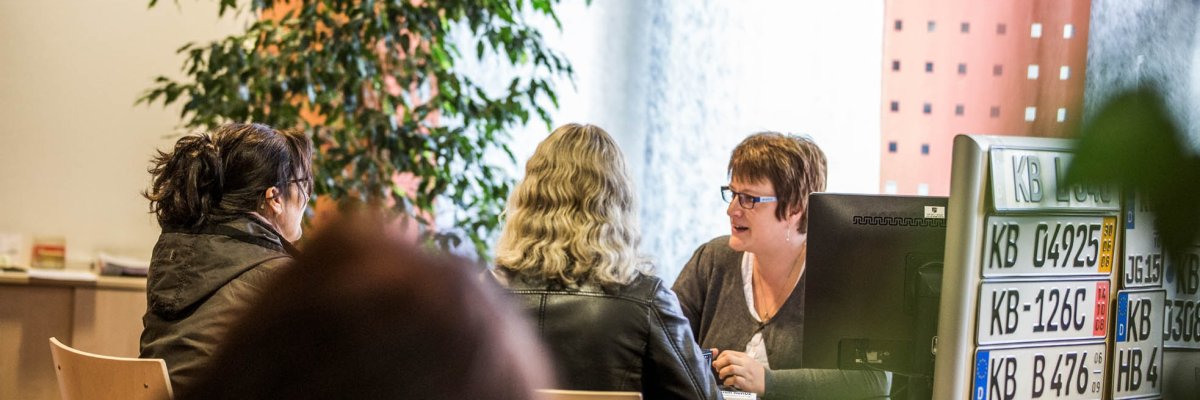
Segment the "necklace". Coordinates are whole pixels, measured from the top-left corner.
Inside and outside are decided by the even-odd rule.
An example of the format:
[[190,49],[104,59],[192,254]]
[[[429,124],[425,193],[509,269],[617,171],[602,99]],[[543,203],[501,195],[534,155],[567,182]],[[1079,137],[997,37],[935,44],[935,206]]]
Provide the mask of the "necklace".
[[[756,273],[753,274],[754,281],[754,288],[753,292],[755,305],[755,309],[759,311],[759,315],[764,325],[770,321],[778,312],[794,290],[798,282],[799,275],[806,263],[806,245],[796,260],[792,265],[783,283],[787,287],[786,292],[781,297],[777,294],[771,299],[767,291],[768,285],[762,274]],[[768,307],[767,300],[773,300],[775,301]]]

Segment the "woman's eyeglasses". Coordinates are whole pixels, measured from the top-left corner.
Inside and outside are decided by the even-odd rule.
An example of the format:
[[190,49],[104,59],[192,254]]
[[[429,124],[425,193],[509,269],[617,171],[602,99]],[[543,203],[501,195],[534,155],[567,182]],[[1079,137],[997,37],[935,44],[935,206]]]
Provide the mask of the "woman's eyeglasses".
[[747,194],[734,191],[728,186],[722,186],[721,189],[722,199],[727,202],[731,202],[734,198],[738,199],[738,205],[745,209],[753,209],[756,203],[760,203],[773,202],[777,201],[777,197],[761,196],[752,196]]

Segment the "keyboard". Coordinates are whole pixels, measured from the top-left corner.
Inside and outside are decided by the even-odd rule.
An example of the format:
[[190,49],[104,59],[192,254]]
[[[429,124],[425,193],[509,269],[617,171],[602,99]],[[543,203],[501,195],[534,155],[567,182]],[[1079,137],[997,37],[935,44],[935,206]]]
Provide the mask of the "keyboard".
[[732,391],[726,390],[722,390],[721,393],[725,400],[757,400],[757,395],[751,392]]

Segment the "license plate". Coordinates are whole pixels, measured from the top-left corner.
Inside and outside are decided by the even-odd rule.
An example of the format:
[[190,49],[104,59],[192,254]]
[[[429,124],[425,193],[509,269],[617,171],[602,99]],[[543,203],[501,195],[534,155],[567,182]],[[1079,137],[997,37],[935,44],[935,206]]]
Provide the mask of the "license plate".
[[1098,399],[1102,397],[1105,378],[1105,343],[1016,348],[981,348],[976,351],[972,400],[1073,399]]
[[1108,275],[1112,268],[1116,234],[1116,217],[1052,216],[989,216],[987,220],[983,253],[983,277],[1026,276],[1085,276]]
[[997,148],[993,147],[989,152],[994,208],[998,211],[1025,210],[1089,210],[1119,211],[1119,197],[1113,185],[1068,185],[1064,182],[1067,169],[1072,157],[1072,153],[1056,151]]
[[985,282],[981,285],[978,308],[977,343],[981,345],[1007,343],[1097,338],[1104,338],[1106,334],[1109,292],[1109,280],[1076,280],[1071,281],[1023,282]]
[[1167,292],[1165,308],[1164,334],[1164,344],[1165,348],[1190,349],[1200,349],[1200,247],[1194,247],[1177,258],[1168,260],[1168,267],[1163,287]]
[[1111,358],[1114,398],[1127,399],[1157,396],[1161,394],[1163,370],[1163,337],[1157,333],[1162,332],[1165,295],[1164,290],[1142,290],[1138,291],[1120,291],[1117,296],[1116,327],[1114,353]]
[[1145,197],[1130,193],[1124,197],[1125,206],[1124,221],[1125,229],[1123,235],[1124,246],[1122,276],[1124,288],[1133,288],[1137,287],[1154,288],[1161,287],[1163,281],[1164,265],[1165,259],[1157,233],[1154,227],[1154,215],[1149,208]]

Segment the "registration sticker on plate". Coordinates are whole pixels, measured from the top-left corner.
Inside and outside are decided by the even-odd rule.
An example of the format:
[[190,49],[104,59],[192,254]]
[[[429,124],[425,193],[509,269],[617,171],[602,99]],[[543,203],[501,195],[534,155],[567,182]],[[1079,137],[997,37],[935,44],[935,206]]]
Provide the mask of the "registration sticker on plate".
[[1102,397],[1105,379],[1105,343],[1100,343],[1018,348],[979,348],[976,353],[971,399],[978,400],[1069,399],[1098,399]]
[[985,282],[981,285],[978,308],[977,343],[981,345],[1007,343],[1098,338],[1104,338],[1106,334],[1109,292],[1109,280],[1075,280],[1032,282]]
[[1120,291],[1117,296],[1115,347],[1114,355],[1110,359],[1113,365],[1113,382],[1114,398],[1121,399],[1140,398],[1160,395],[1162,387],[1163,339],[1158,333],[1162,331],[1165,296],[1165,290],[1142,290],[1140,291]]
[[984,277],[1025,276],[1054,276],[1107,275],[1112,269],[1116,237],[1116,217],[1110,216],[989,216],[987,220],[983,252],[982,273]]

